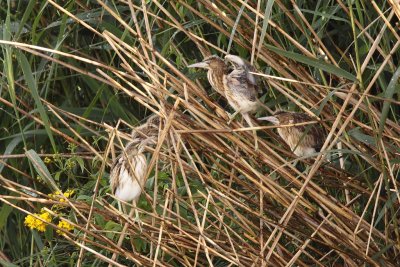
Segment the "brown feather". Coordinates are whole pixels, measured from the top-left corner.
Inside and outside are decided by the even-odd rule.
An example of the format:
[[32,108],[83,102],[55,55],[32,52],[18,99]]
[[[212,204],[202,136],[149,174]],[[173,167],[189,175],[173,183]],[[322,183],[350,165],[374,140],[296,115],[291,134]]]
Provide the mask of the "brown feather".
[[[298,156],[303,156],[311,154],[320,151],[325,140],[325,134],[321,126],[317,124],[310,124],[308,125],[302,125],[290,127],[282,127],[277,129],[278,133],[281,137],[289,146],[294,153]],[[282,111],[278,111],[271,117],[274,117],[280,122],[276,125],[285,125],[302,123],[306,122],[315,121],[314,118],[304,113]]]
[[121,199],[126,201],[135,200],[139,197],[145,181],[148,165],[147,166],[145,147],[148,145],[155,145],[158,137],[160,118],[154,115],[149,117],[145,123],[135,128],[132,132],[132,141],[128,143],[124,150],[115,160],[111,168],[110,175],[110,184],[113,194],[114,194]]

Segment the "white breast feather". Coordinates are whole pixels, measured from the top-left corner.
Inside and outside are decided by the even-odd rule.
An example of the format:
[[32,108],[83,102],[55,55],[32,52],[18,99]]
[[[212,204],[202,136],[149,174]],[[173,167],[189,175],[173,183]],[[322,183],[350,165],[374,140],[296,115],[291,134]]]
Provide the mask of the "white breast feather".
[[314,153],[316,152],[314,148],[309,147],[297,146],[297,147],[293,152],[295,155],[300,157],[303,156],[309,156]]
[[[131,163],[132,167],[134,167],[134,172],[136,177],[131,177],[129,173],[124,164],[121,166],[120,175],[120,181],[118,186],[115,192],[115,196],[120,199],[127,202],[138,199],[142,191],[142,186],[144,186],[144,181],[147,169],[147,164],[145,156],[141,154],[132,158]],[[141,184],[143,185],[139,185],[138,180]]]
[[240,111],[242,114],[245,113],[251,113],[258,109],[258,103],[250,100],[241,94],[240,93],[236,93],[235,90],[230,89],[231,87],[240,86],[242,86],[241,85],[238,79],[236,79],[235,75],[239,72],[238,70],[234,70],[231,74],[227,76],[225,75],[223,78],[223,82],[225,91],[229,90],[229,92],[225,92],[225,97],[227,98],[228,102],[232,108],[236,111]]

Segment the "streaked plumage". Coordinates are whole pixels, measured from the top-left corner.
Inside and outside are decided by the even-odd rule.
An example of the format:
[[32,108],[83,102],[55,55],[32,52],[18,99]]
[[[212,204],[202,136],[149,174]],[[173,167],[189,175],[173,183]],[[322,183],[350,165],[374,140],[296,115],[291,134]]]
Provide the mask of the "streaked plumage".
[[[135,219],[138,223],[140,230],[141,228],[141,221],[136,207],[136,203],[140,196],[144,187],[146,179],[146,175],[148,170],[146,146],[154,146],[157,142],[159,130],[159,118],[155,115],[151,115],[144,124],[137,127],[132,131],[132,141],[127,144],[125,148],[113,163],[110,173],[110,183],[113,194],[119,199],[126,202],[132,202],[133,207],[127,216],[131,217],[135,211]],[[128,223],[125,224],[117,243],[117,247],[121,247],[128,227]],[[117,257],[117,253],[113,253],[111,260],[115,260]],[[121,208],[120,203],[118,203],[120,208]]]
[[147,160],[143,152],[143,146],[134,142],[130,142],[126,147],[117,158],[115,162],[112,167],[110,175],[110,182],[113,194],[119,199],[127,202],[139,199],[144,184],[147,167]]
[[[251,113],[256,112],[259,105],[257,93],[257,83],[256,79],[254,75],[250,73],[254,68],[247,62],[241,58],[237,56],[233,55],[227,55],[225,58],[226,61],[232,64],[234,70],[228,74],[224,76],[223,80],[224,84],[224,92],[227,99],[229,103],[236,112],[241,113],[245,117],[247,113]],[[245,118],[247,122],[249,120]]]
[[257,83],[258,81],[257,76],[256,76],[250,72],[256,72],[256,70],[254,66],[249,63],[249,62],[238,56],[234,55],[225,55],[225,60],[229,62],[234,68],[235,69],[241,69],[241,68],[245,70],[246,74],[247,81],[254,86],[257,91],[258,87]]
[[215,55],[211,55],[213,56],[206,57],[202,62],[195,63],[188,66],[188,68],[203,68],[208,70],[207,75],[208,80],[213,89],[215,90],[222,95],[225,96],[224,93],[223,76],[228,73],[228,67],[224,61],[219,57]]
[[[256,112],[259,106],[259,103],[257,93],[258,90],[256,77],[249,72],[256,70],[248,62],[237,56],[233,55],[225,55],[225,60],[232,65],[233,71],[223,76],[224,89],[224,93],[229,103],[236,112],[231,117],[231,121],[237,113],[241,113],[244,118],[250,127],[254,127],[249,114]],[[255,139],[255,148],[257,151],[258,145],[256,131],[252,131]]]
[[[249,126],[253,126],[249,113],[252,113],[256,111],[259,105],[257,94],[257,78],[249,72],[256,70],[248,62],[237,56],[233,55],[229,55],[225,56],[225,61],[214,55],[206,58],[201,62],[190,65],[188,67],[204,68],[208,70],[207,76],[212,88],[224,96],[235,111],[228,123],[230,123],[237,113],[241,113],[244,119],[245,119]],[[257,132],[253,131],[255,138],[255,144],[256,150],[258,145],[256,133]],[[230,69],[228,64],[232,65],[233,70],[229,73]]]
[[147,172],[148,167],[145,148],[147,146],[155,145],[158,136],[159,126],[159,118],[154,115],[148,119],[146,123],[134,129],[132,133],[133,141],[129,142],[121,153],[116,159],[111,167],[110,178],[110,183],[113,194],[119,199],[127,202],[131,201],[135,201],[140,197],[146,178],[145,176]]
[[[308,125],[302,125],[298,126],[286,127],[277,128],[277,131],[280,136],[290,148],[295,155],[299,157],[305,156],[309,156],[314,153],[319,152],[325,140],[325,136],[324,132],[322,128],[319,124],[310,124]],[[291,112],[277,111],[274,116],[270,116],[266,117],[258,118],[258,120],[266,120],[278,126],[281,125],[285,125],[301,123],[306,122],[315,121],[315,119],[305,113]]]

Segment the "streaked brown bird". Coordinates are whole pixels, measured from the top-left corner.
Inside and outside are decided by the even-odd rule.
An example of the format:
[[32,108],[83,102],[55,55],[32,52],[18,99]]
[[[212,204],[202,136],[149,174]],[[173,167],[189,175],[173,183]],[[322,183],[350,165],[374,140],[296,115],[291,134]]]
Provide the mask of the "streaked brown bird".
[[[144,124],[134,129],[132,133],[133,141],[129,142],[125,148],[112,164],[110,175],[110,183],[113,194],[119,199],[128,202],[133,202],[133,206],[136,207],[136,202],[140,196],[146,180],[146,175],[148,170],[147,157],[146,146],[154,146],[157,142],[159,127],[159,119],[156,115],[152,115]],[[136,210],[136,219],[140,219]]]
[[[228,124],[232,121],[237,114],[241,113],[243,118],[244,118],[250,127],[254,127],[249,114],[256,112],[259,106],[259,102],[257,94],[258,89],[257,86],[257,80],[255,76],[249,72],[255,71],[255,68],[246,61],[238,56],[234,55],[225,55],[225,60],[232,65],[233,69],[230,73],[226,74],[223,79],[224,87],[224,94],[232,108],[236,111],[231,115]],[[255,139],[255,149],[258,150],[258,145],[257,134],[255,130],[252,131]]]
[[235,112],[232,116],[231,120],[240,112],[247,122],[251,125],[251,121],[248,114],[256,112],[259,106],[258,98],[257,93],[258,90],[256,77],[249,72],[256,70],[248,62],[241,58],[235,55],[225,55],[225,60],[232,65],[233,71],[224,76],[223,80],[224,84],[224,92],[227,99],[229,103],[235,111]]
[[215,55],[211,55],[213,56],[206,57],[202,62],[195,63],[188,66],[186,67],[191,68],[201,68],[206,69],[208,70],[207,75],[208,80],[213,89],[217,91],[221,95],[225,96],[224,92],[223,77],[223,76],[229,72],[228,66],[224,61],[224,60],[219,57]]
[[[120,200],[127,202],[132,202],[133,206],[128,216],[131,217],[135,211],[135,221],[137,221],[140,229],[141,229],[141,223],[138,212],[136,208],[136,203],[140,196],[144,187],[148,170],[147,157],[146,146],[152,146],[156,145],[158,137],[160,120],[158,116],[152,115],[147,119],[146,123],[135,128],[132,132],[132,141],[127,144],[125,148],[115,160],[111,168],[110,177],[110,183],[113,194]],[[117,247],[121,246],[125,237],[129,224],[125,223],[118,240]],[[117,253],[113,253],[111,260],[117,259]],[[121,208],[120,202],[118,200],[119,207]]]
[[[290,148],[295,155],[299,157],[305,156],[309,156],[317,152],[319,152],[322,147],[325,140],[325,136],[324,132],[322,128],[319,124],[309,124],[307,125],[303,125],[283,127],[277,128],[277,131],[280,136]],[[308,122],[315,121],[315,119],[308,115],[304,113],[292,112],[278,111],[272,116],[258,118],[258,120],[265,120],[270,122],[277,126],[295,124]]]

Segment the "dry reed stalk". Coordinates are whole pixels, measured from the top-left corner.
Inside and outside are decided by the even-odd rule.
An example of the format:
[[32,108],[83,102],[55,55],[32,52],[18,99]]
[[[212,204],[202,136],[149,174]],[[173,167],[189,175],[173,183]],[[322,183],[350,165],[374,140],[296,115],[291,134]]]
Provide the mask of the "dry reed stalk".
[[[320,111],[321,124],[330,133],[322,153],[315,159],[302,160],[306,170],[302,172],[287,160],[293,157],[292,153],[275,142],[280,138],[267,127],[258,129],[260,151],[253,151],[251,128],[244,128],[238,121],[226,126],[225,108],[216,103],[198,83],[188,78],[186,74],[155,48],[152,22],[172,26],[193,42],[203,55],[216,51],[224,52],[207,40],[195,29],[185,27],[185,18],[180,21],[158,1],[153,1],[159,13],[149,8],[143,0],[140,6],[128,1],[119,1],[130,10],[134,23],[134,27],[102,1],[97,1],[105,12],[119,22],[119,26],[138,40],[136,48],[111,32],[99,32],[54,2],[49,0],[50,4],[102,38],[110,47],[120,61],[120,66],[114,67],[79,56],[12,42],[8,44],[52,61],[104,83],[162,117],[163,123],[157,146],[153,151],[148,177],[155,168],[156,175],[153,192],[146,192],[144,198],[152,208],[141,210],[143,224],[140,238],[150,245],[150,250],[146,255],[133,252],[133,242],[117,244],[117,239],[104,233],[92,216],[97,214],[112,222],[125,224],[127,233],[132,237],[138,236],[138,229],[133,222],[108,203],[107,197],[98,197],[100,179],[107,170],[113,137],[102,136],[108,142],[105,151],[98,152],[71,124],[78,125],[97,135],[99,130],[110,131],[110,127],[75,115],[61,109],[42,99],[52,114],[71,132],[72,138],[54,128],[50,128],[64,140],[75,143],[102,161],[95,185],[94,196],[89,204],[78,201],[58,203],[80,211],[75,226],[82,233],[65,235],[68,241],[81,248],[78,264],[83,264],[85,254],[92,254],[108,264],[118,264],[109,258],[113,253],[138,264],[158,266],[172,266],[170,259],[185,266],[210,266],[219,261],[238,266],[290,266],[294,265],[307,266],[314,264],[322,266],[339,258],[349,266],[358,266],[364,263],[374,265],[384,261],[387,266],[396,266],[390,255],[399,253],[398,237],[384,233],[375,224],[379,205],[390,197],[379,195],[385,174],[396,193],[396,201],[400,203],[396,177],[399,167],[390,162],[397,156],[390,147],[399,144],[399,128],[394,121],[386,120],[379,143],[375,147],[355,139],[347,134],[357,127],[364,133],[373,135],[378,128],[382,113],[367,101],[375,97],[369,92],[386,65],[393,67],[392,56],[400,44],[399,36],[387,56],[379,45],[380,36],[376,37],[372,51],[356,72],[360,78],[375,50],[386,58],[362,92],[357,84],[350,84],[345,78],[326,75],[327,82],[319,82],[299,63],[271,52],[265,47],[256,48],[256,37],[263,31],[258,22],[265,18],[258,1],[239,1],[229,6],[204,0],[198,1],[231,28],[236,24],[233,19],[243,5],[245,10],[233,38],[234,44],[250,51],[255,62],[268,65],[285,80],[267,78],[271,90],[310,115],[324,103]],[[370,166],[379,176],[372,188],[363,183],[362,174],[356,174],[325,162],[323,153],[331,150],[339,140],[344,148],[361,153],[349,153],[345,162]],[[32,188],[20,186],[1,176],[2,187],[18,196],[0,196],[1,201],[28,214],[28,210],[12,204],[11,199],[50,206],[54,203]],[[332,65],[339,65],[295,2],[288,6],[278,0],[276,4],[299,31],[309,31]],[[276,21],[270,20],[269,25],[302,53],[311,58],[317,58],[317,53],[293,38]],[[231,33],[183,0],[170,1],[181,5],[227,37]],[[90,64],[97,69],[93,72],[64,63],[45,54],[49,52]],[[168,175],[168,188],[163,191],[157,176],[161,172]],[[388,20],[394,13],[385,16],[374,3],[374,8],[390,30]],[[29,107],[17,107],[19,111],[41,123],[40,118],[29,114]],[[374,40],[356,19],[353,24],[368,38]],[[284,50],[267,31],[265,40]],[[128,138],[127,134],[116,128],[112,135]],[[334,194],[350,190],[346,200]],[[331,84],[345,84],[340,92],[331,93],[337,89]],[[359,117],[371,116],[370,125],[365,124]],[[138,15],[143,16],[144,30],[138,26]],[[26,194],[26,190],[39,195],[33,198]],[[372,208],[371,219],[364,216]],[[338,0],[345,12],[351,12]],[[173,48],[185,55],[176,44]],[[393,226],[386,222],[387,232]],[[356,206],[361,204],[365,207],[360,211]],[[12,105],[7,100],[0,98],[7,105]],[[253,26],[254,32],[248,30],[249,25]],[[341,98],[344,104],[337,101],[336,97]]]

